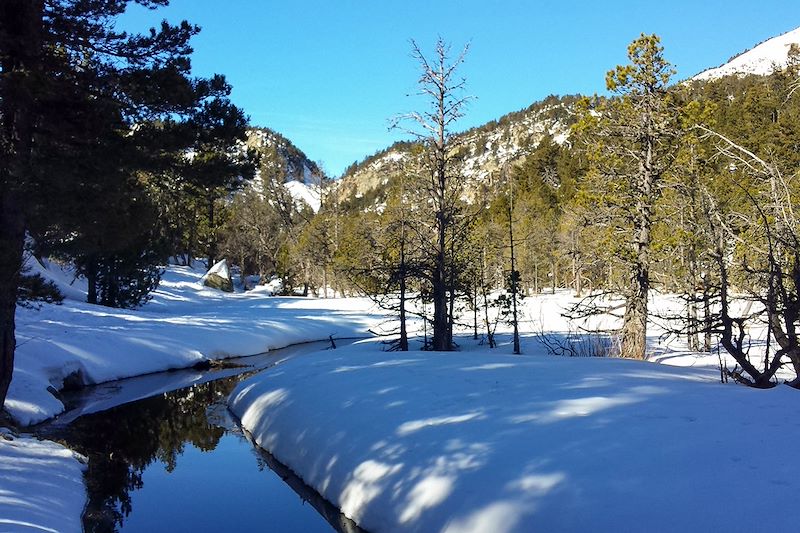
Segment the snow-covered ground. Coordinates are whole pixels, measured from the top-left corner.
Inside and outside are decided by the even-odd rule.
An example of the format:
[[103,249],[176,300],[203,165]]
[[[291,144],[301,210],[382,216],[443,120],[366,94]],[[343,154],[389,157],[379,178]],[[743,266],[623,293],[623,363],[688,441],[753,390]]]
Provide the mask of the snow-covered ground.
[[34,424],[60,413],[64,406],[47,388],[60,389],[66,379],[85,384],[102,382],[175,368],[187,367],[206,360],[255,354],[297,343],[336,337],[366,336],[368,329],[381,320],[381,315],[372,314],[372,303],[367,299],[319,299],[270,297],[268,292],[258,290],[245,293],[227,294],[199,285],[203,270],[171,265],[153,299],[139,310],[120,310],[91,305],[72,299],[85,297],[80,286],[69,285],[70,277],[53,265],[48,265],[47,277],[56,281],[70,297],[61,305],[44,305],[41,310],[19,309],[17,315],[17,348],[14,374],[5,408],[22,425]]
[[[35,424],[63,412],[64,406],[54,393],[69,379],[85,385],[194,365],[207,360],[255,354],[293,344],[336,337],[362,337],[384,320],[367,298],[344,300],[270,297],[270,290],[256,290],[246,293],[228,294],[200,285],[203,269],[170,266],[152,300],[139,310],[120,310],[85,304],[85,286],[56,264],[28,261],[32,271],[56,283],[66,297],[62,305],[43,305],[40,310],[18,308],[15,370],[5,407],[19,425]],[[82,473],[84,466],[72,452],[57,444],[28,437],[15,437],[0,427],[0,531],[81,531],[81,516],[86,500]],[[158,389],[159,376],[154,376],[152,389]]]
[[[574,300],[565,292],[526,299],[523,356],[512,356],[507,334],[501,346],[493,351],[468,337],[460,338],[461,351],[455,353],[383,352],[377,340],[362,341],[350,347],[286,361],[280,370],[243,381],[230,398],[230,407],[258,442],[351,518],[370,531],[710,531],[787,531],[795,529],[800,513],[788,504],[751,522],[742,509],[766,509],[778,494],[786,497],[800,486],[800,467],[783,459],[785,444],[800,437],[800,423],[796,421],[798,392],[785,386],[763,391],[718,382],[717,355],[690,354],[679,339],[659,340],[660,329],[654,327],[648,343],[658,359],[678,366],[608,358],[549,357],[534,331],[566,335],[569,329],[559,310]],[[656,298],[655,307],[674,305],[669,299]]]
[[82,531],[81,514],[86,502],[86,494],[83,482],[84,461],[71,451],[55,443],[28,437],[15,436],[0,427],[0,532],[30,532],[34,531],[67,533]]
[[[798,392],[781,386],[765,392],[718,382],[717,355],[692,354],[680,339],[660,337],[663,331],[654,326],[648,340],[652,359],[685,367],[613,359],[548,357],[537,332],[565,339],[574,333],[560,312],[574,300],[568,291],[527,298],[522,308],[524,356],[511,356],[506,326],[500,326],[501,346],[493,351],[468,337],[460,337],[461,352],[441,354],[424,352],[386,353],[378,340],[281,361],[280,367],[243,383],[231,397],[230,405],[259,443],[360,524],[373,531],[652,530],[750,530],[754,524],[736,516],[736,509],[768,507],[776,490],[793,491],[800,468],[781,458],[786,443],[800,436],[794,403]],[[6,407],[20,424],[36,423],[63,411],[63,405],[47,388],[60,388],[65,379],[93,383],[191,365],[209,359],[245,355],[310,340],[364,335],[387,319],[365,299],[270,298],[268,290],[229,294],[199,286],[203,270],[170,266],[154,299],[139,310],[115,310],[81,303],[85,290],[54,264],[41,270],[68,294],[64,305],[18,310],[18,347],[14,378]],[[0,441],[0,530],[77,530],[84,497],[78,460],[56,444],[18,438]],[[790,531],[800,516],[789,504],[778,512],[759,514],[758,528]],[[669,298],[657,297],[654,307],[675,305]]]
[[746,509],[764,509],[800,488],[800,466],[785,459],[786,444],[800,438],[797,410],[798,391],[783,386],[767,391],[717,383],[714,369],[690,369],[621,359],[544,357],[534,338],[525,338],[523,356],[510,355],[508,343],[493,351],[463,339],[461,353],[382,352],[375,341],[364,341],[347,348],[287,361],[280,372],[267,373],[243,382],[231,396],[230,406],[258,442],[351,518],[370,531],[495,531],[793,531],[800,519],[800,511],[788,503],[751,521]]

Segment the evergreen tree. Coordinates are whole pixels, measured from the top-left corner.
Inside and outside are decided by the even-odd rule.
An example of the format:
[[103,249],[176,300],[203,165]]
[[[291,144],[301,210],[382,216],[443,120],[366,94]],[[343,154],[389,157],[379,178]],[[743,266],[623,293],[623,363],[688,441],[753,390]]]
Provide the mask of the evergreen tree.
[[[99,139],[114,144],[114,136],[109,133],[122,123],[127,127],[184,112],[194,103],[191,91],[181,89],[189,71],[189,39],[198,29],[184,22],[175,27],[166,23],[144,35],[130,35],[114,31],[113,20],[132,2],[125,0],[87,1],[69,0],[8,0],[0,5],[0,159],[0,248],[4,251],[0,260],[0,405],[5,398],[12,374],[15,345],[14,324],[15,303],[26,230],[46,226],[36,219],[51,212],[52,202],[69,202],[78,209],[75,193],[82,192],[77,180],[94,181],[100,178],[100,168],[87,168],[85,174],[68,171],[59,156],[66,153],[80,153]],[[61,189],[74,191],[69,197],[52,198],[48,193],[60,175],[74,183],[74,189],[64,185]],[[138,0],[139,4],[153,8],[167,4],[166,0]],[[67,111],[76,102],[80,110],[95,106],[103,111],[90,110],[82,114]],[[72,228],[64,222],[56,233],[60,238]],[[79,118],[99,123],[97,128],[78,123]]]
[[585,115],[579,130],[589,130],[589,144],[590,177],[586,185],[603,208],[604,222],[612,228],[618,245],[615,251],[625,270],[621,291],[625,299],[625,313],[623,318],[621,356],[631,358],[645,358],[649,291],[651,287],[651,252],[655,207],[661,194],[663,177],[673,157],[676,117],[667,89],[669,80],[674,71],[663,55],[663,48],[657,35],[643,35],[628,46],[628,55],[631,63],[608,72],[606,79],[607,89],[617,96],[605,101]]
[[217,204],[227,199],[244,185],[245,180],[254,177],[256,153],[243,149],[246,134],[247,120],[242,110],[233,105],[228,99],[231,88],[222,76],[218,75],[196,87],[200,103],[185,123],[190,132],[191,140],[182,173],[199,203],[203,206],[205,251],[208,269],[216,262],[218,251],[218,232],[221,225]]

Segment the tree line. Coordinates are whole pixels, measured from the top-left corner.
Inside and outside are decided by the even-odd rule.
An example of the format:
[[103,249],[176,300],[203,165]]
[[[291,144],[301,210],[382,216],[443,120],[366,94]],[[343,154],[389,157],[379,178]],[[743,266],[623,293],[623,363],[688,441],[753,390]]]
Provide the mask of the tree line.
[[[401,316],[422,314],[433,335],[428,347],[439,350],[454,349],[453,325],[470,325],[492,337],[484,295],[495,289],[507,290],[503,305],[509,310],[521,295],[570,287],[582,300],[569,314],[575,318],[604,313],[620,316],[621,356],[645,358],[648,319],[654,316],[648,299],[653,290],[680,295],[684,310],[662,318],[675,334],[684,335],[691,349],[710,351],[716,342],[737,361],[736,368],[723,370],[729,377],[760,388],[773,385],[779,368],[788,366],[795,375],[800,371],[798,325],[800,277],[795,212],[800,116],[800,50],[791,49],[788,64],[768,76],[729,77],[703,82],[671,83],[674,72],[656,35],[642,35],[628,47],[629,62],[609,71],[606,81],[609,96],[584,98],[572,107],[570,137],[561,144],[546,135],[521,162],[503,167],[483,180],[468,180],[461,166],[465,151],[451,128],[464,109],[463,80],[456,74],[464,54],[451,57],[449,47],[440,40],[429,61],[415,44],[411,50],[421,66],[420,88],[430,106],[404,116],[416,141],[387,177],[387,184],[372,209],[332,195],[317,218],[337,221],[337,232],[324,254],[314,255],[314,267],[336,271],[339,292],[360,291],[374,295]],[[765,349],[751,350],[751,331],[762,326],[770,331]],[[398,348],[409,347],[403,334]]]

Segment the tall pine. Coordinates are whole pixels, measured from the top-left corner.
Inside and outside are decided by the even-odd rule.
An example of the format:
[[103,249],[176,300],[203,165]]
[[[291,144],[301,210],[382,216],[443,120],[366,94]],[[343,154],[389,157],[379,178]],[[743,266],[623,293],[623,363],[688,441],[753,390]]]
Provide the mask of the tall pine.
[[[66,168],[63,159],[49,155],[49,147],[59,154],[89,154],[92,143],[103,142],[116,143],[112,132],[130,131],[133,125],[164,119],[188,111],[194,103],[194,95],[184,82],[189,73],[189,39],[198,29],[184,22],[176,26],[165,23],[143,35],[131,35],[114,30],[114,20],[132,2],[151,8],[167,5],[167,0],[7,0],[0,4],[0,181],[0,315],[0,406],[4,401],[12,377],[15,347],[14,318],[23,247],[27,230],[47,226],[40,219],[57,213],[55,202],[70,203],[77,208],[76,197],[107,177],[104,164],[93,167],[92,161],[99,161],[101,154],[93,153],[82,173]],[[40,237],[69,235],[71,222],[66,218],[40,232]],[[69,196],[56,197],[54,190],[68,190]],[[76,102],[85,113],[78,113],[70,107]],[[127,177],[133,176],[133,168],[129,167]]]

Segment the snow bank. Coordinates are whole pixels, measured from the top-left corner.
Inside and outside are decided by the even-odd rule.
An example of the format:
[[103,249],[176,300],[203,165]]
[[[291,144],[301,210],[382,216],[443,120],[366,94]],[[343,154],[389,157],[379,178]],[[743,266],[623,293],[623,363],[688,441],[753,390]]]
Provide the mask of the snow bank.
[[366,336],[366,330],[382,318],[370,313],[372,303],[366,299],[337,300],[271,297],[263,292],[230,294],[203,287],[198,283],[204,272],[174,265],[166,271],[163,280],[152,301],[139,310],[119,310],[67,300],[63,305],[44,305],[41,310],[17,309],[17,349],[14,374],[5,408],[22,425],[40,422],[63,411],[62,403],[48,391],[49,386],[59,390],[66,380],[81,384],[97,383],[170,369],[188,367],[205,360],[255,354],[297,343],[325,339],[332,335],[340,337]]
[[[256,376],[237,386],[228,403],[257,441],[351,518],[370,531],[506,532],[511,531],[706,531],[724,528],[730,531],[794,531],[800,514],[791,504],[753,518],[741,510],[771,508],[779,490],[787,499],[800,485],[800,465],[785,458],[786,444],[800,437],[796,413],[797,391],[784,387],[760,390],[716,383],[713,370],[678,368],[631,360],[504,355],[509,346],[491,351],[464,339],[465,353],[383,353],[374,341],[287,361],[279,371]],[[536,341],[528,337],[523,346],[527,353],[536,353]]]
[[0,493],[0,530],[5,532],[56,531],[65,533],[82,531],[81,515],[86,502],[86,495],[83,483],[84,460],[62,446],[52,442],[13,436],[0,429],[0,478],[2,482]]

